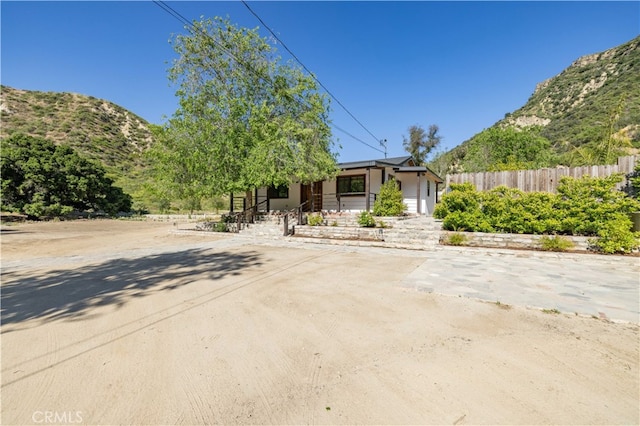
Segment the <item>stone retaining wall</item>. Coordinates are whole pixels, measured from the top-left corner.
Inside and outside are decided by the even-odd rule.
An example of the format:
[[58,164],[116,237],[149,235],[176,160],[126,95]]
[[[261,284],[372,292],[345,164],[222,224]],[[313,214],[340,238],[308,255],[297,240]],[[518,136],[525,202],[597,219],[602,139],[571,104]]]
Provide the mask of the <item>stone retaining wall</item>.
[[183,222],[193,222],[211,220],[209,221],[219,220],[220,216],[215,214],[208,214],[148,214],[144,216],[149,220],[163,222],[172,222],[176,221]]
[[384,241],[384,229],[380,228],[363,228],[353,227],[331,226],[318,226],[296,225],[294,235],[299,237],[322,238],[345,240],[359,240],[380,241]]
[[[466,239],[463,245],[473,247],[507,248],[522,249],[541,249],[541,245],[540,240],[544,235],[516,234],[501,234],[470,232],[464,232],[442,231],[440,238],[441,244],[446,244],[451,234],[463,234]],[[564,239],[571,241],[574,246],[570,251],[588,251],[590,247],[589,237],[579,236],[560,236]]]

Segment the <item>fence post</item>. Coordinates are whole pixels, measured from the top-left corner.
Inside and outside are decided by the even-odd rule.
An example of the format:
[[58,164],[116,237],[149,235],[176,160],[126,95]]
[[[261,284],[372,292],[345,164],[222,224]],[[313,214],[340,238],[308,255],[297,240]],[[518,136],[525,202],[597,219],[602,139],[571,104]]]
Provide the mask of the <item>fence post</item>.
[[283,228],[284,228],[283,232],[283,236],[288,236],[289,233],[288,228],[288,214],[285,214],[283,222],[284,223]]

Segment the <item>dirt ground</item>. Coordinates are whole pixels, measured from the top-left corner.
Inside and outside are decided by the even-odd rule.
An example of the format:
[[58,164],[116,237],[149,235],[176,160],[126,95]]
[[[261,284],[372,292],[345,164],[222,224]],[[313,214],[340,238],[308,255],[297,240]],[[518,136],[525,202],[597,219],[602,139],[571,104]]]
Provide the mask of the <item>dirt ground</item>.
[[171,223],[98,220],[2,226],[2,424],[640,424],[640,338],[638,324],[618,323],[416,291],[399,285],[430,254],[401,251],[341,251],[331,247],[282,247],[229,236],[180,235],[169,232],[177,227]]

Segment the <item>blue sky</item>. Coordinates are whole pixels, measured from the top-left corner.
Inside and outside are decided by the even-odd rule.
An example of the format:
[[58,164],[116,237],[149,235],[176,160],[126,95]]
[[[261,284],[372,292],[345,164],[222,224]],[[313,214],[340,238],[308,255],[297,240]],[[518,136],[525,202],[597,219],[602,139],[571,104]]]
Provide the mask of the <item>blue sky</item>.
[[[333,102],[331,117],[335,125],[377,148],[377,139],[387,139],[389,157],[403,155],[402,138],[411,124],[438,125],[444,137],[441,150],[449,150],[523,105],[532,94],[536,84],[561,72],[581,55],[599,52],[631,40],[640,33],[640,2],[283,2],[249,2],[251,7],[319,79],[376,138],[370,135]],[[110,100],[158,125],[178,107],[174,87],[169,85],[166,71],[174,53],[168,41],[172,33],[183,33],[183,25],[152,2],[36,2],[1,1],[1,83],[25,90],[74,92]],[[253,28],[261,25],[241,2],[166,2],[187,18],[227,16],[238,25]],[[383,157],[382,153],[370,148],[335,129],[340,162]],[[281,57],[289,59],[287,52],[280,47]],[[260,29],[264,36],[270,35],[266,29]]]

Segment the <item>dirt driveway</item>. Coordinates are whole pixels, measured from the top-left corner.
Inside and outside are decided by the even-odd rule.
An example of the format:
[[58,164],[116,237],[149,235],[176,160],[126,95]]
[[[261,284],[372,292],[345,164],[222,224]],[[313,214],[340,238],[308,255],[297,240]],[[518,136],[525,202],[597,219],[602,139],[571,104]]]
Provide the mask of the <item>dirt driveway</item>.
[[235,237],[179,235],[169,233],[174,224],[118,221],[86,221],[14,225],[2,231],[2,424],[588,424],[638,424],[640,420],[639,326],[569,315],[556,315],[519,307],[422,292],[403,285],[430,254],[388,250],[346,251],[331,247],[266,245]]

